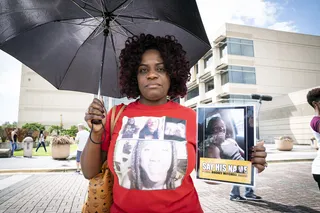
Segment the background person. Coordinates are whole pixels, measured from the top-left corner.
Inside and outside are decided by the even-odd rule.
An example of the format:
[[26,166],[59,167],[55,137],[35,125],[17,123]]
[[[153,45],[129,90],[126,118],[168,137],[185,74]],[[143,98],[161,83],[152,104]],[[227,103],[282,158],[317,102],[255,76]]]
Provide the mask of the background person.
[[78,134],[77,132],[75,140],[77,144],[77,145],[76,164],[77,168],[76,172],[80,174],[80,160],[82,152],[88,140],[89,136],[90,133],[86,130],[84,125],[81,123],[79,124],[78,125]]
[[[307,100],[310,105],[314,108],[315,114],[310,123],[311,128],[315,138],[317,140],[318,146],[319,148],[320,146],[320,88],[316,88],[311,90],[310,90],[307,95]],[[318,184],[319,189],[320,191],[320,149],[318,149],[316,158],[313,160],[312,167],[312,172],[314,179]]]

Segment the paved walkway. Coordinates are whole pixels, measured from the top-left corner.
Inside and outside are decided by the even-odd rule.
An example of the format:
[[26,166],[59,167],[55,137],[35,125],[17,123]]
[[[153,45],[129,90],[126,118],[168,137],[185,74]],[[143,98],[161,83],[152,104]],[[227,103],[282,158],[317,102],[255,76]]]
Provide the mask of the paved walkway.
[[[210,213],[217,212],[221,213],[248,212],[254,213],[261,212],[280,212],[313,213],[320,212],[320,193],[310,173],[311,167],[311,162],[287,162],[283,163],[274,163],[270,164],[266,171],[258,175],[257,182],[256,193],[264,198],[261,202],[246,201],[241,203],[230,201],[228,196],[231,188],[229,184],[210,185],[198,180],[194,180],[199,196],[201,204],[205,213]],[[81,208],[85,199],[88,183],[83,176],[70,172],[64,173],[57,173],[15,174],[11,175],[5,174],[0,174],[0,183],[8,183],[7,187],[0,190],[0,213],[58,213],[67,212],[72,213],[81,212]],[[9,182],[15,180],[14,184]],[[245,189],[241,188],[242,192]]]
[[[40,157],[36,156],[31,158],[18,157],[8,158],[0,158],[0,173],[30,172],[49,172],[74,171],[76,168],[76,164],[75,160],[53,160],[52,157]],[[275,149],[275,145],[271,144],[265,144],[268,153],[267,160],[269,162],[297,161],[309,161],[313,160],[316,156],[316,150],[311,148],[310,146],[295,145],[292,151],[279,151]]]

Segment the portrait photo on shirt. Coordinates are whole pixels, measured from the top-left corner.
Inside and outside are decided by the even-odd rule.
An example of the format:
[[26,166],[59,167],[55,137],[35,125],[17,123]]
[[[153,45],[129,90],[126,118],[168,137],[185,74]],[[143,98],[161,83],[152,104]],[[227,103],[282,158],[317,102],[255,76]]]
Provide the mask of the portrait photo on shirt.
[[187,169],[187,154],[186,141],[163,140],[145,139],[121,139],[116,142],[114,154],[114,169],[120,186],[128,189],[149,190],[156,190],[175,189],[180,186]]
[[185,141],[186,139],[186,120],[168,117],[167,116],[165,120],[164,133],[164,139],[167,140],[172,140]]
[[[246,172],[247,167],[242,166],[243,162],[238,163],[235,161],[250,161],[251,152],[249,150],[255,143],[255,125],[254,106],[229,105],[199,106],[197,109],[197,126],[198,130],[197,147],[197,169],[200,168],[210,169],[210,166],[215,168],[211,171],[219,175],[231,175],[236,176]],[[230,160],[233,161],[235,170],[230,165]]]
[[163,139],[164,125],[165,117],[130,117],[124,116],[122,120],[122,126],[121,130],[119,134],[119,138],[138,139]]

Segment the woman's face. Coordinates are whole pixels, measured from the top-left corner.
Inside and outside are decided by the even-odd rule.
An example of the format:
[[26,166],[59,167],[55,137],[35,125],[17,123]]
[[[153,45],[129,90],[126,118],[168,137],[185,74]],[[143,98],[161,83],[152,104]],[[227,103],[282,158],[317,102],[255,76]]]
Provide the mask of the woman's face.
[[159,123],[158,119],[154,118],[150,118],[149,120],[148,118],[147,124],[148,128],[151,133],[153,133],[157,130]]
[[170,79],[165,69],[163,60],[160,55],[160,52],[156,50],[152,49],[148,50],[142,55],[141,62],[138,68],[137,80],[138,82],[139,90],[141,94],[141,98],[149,101],[153,101],[166,100],[167,95],[170,87]]
[[213,125],[213,139],[215,144],[220,144],[225,141],[226,135],[226,127],[224,122],[220,119],[218,119]]
[[170,169],[172,161],[172,152],[171,143],[165,141],[161,142],[149,141],[143,141],[142,143],[140,163],[141,166],[145,171],[149,178],[152,182],[163,182],[166,180],[168,171]]

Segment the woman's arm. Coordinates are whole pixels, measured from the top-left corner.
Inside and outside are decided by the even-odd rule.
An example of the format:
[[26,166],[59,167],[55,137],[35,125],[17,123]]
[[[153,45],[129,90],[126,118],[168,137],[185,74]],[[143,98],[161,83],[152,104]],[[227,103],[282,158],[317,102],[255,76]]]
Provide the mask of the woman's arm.
[[[101,144],[97,144],[93,142],[101,142],[102,135],[105,130],[104,128],[106,124],[106,111],[102,102],[95,98],[90,105],[86,114],[85,115],[85,120],[91,130],[90,135],[83,151],[81,155],[81,159],[80,161],[83,174],[86,179],[90,179],[97,175],[100,171],[101,167]],[[103,124],[92,124],[91,120],[101,120]]]
[[[100,171],[101,167],[101,146],[102,145],[93,143],[89,137],[84,149],[81,155],[81,159],[80,161],[83,174],[86,179],[90,179],[97,175]],[[97,141],[101,141],[101,135],[92,133],[91,136],[92,140]]]

